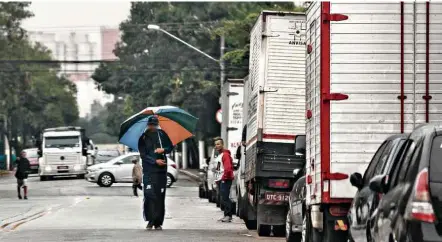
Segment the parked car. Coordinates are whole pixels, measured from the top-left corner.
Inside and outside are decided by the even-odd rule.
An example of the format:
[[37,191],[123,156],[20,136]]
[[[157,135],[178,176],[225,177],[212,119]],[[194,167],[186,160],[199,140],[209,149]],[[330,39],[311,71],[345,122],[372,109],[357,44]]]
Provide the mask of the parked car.
[[[115,158],[107,162],[95,165],[88,167],[86,176],[86,180],[90,182],[95,183],[102,187],[110,187],[114,183],[132,183],[132,173],[133,165],[132,160],[137,159],[141,162],[139,153],[130,153]],[[167,172],[167,187],[171,187],[173,183],[177,181],[178,177],[178,172],[176,168],[176,163],[172,159],[168,158],[167,163],[168,163]]]
[[442,153],[442,125],[426,124],[420,126],[413,131],[406,143],[406,153],[399,163],[392,170],[390,174],[374,176],[371,180],[369,186],[372,191],[384,194],[374,215],[373,241],[424,242],[433,241],[442,241],[442,228],[440,222],[442,218],[442,203],[440,202],[442,198],[442,165],[441,161]]
[[37,174],[38,173],[39,163],[38,158],[39,160],[38,149],[36,148],[29,148],[31,149],[27,149],[23,150],[25,151],[27,155],[27,159],[29,160],[30,164],[31,173],[33,174]]
[[289,198],[289,209],[287,213],[286,225],[286,229],[285,233],[287,242],[296,242],[307,241],[306,237],[308,234],[307,230],[306,215],[306,206],[305,202],[306,194],[306,186],[305,168],[303,169],[295,169],[293,172],[295,177],[299,178],[294,184],[291,192]]
[[369,189],[369,183],[372,178],[379,175],[388,175],[395,166],[399,163],[401,158],[405,152],[406,142],[408,135],[406,134],[402,134],[398,135],[393,135],[387,138],[380,146],[371,160],[363,176],[359,173],[351,174],[350,183],[358,189],[351,205],[348,216],[349,226],[349,239],[352,241],[370,242],[372,237],[370,232],[372,228],[372,223],[371,218],[379,203],[380,198],[379,194]]
[[116,150],[98,150],[96,155],[95,158],[95,164],[104,163],[113,159],[120,156],[120,151],[115,149]]

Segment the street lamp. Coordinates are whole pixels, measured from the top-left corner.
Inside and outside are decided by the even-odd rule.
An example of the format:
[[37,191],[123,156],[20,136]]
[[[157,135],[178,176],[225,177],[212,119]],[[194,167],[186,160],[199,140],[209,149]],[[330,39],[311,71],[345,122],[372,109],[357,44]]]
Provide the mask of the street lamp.
[[[174,35],[160,28],[160,27],[161,26],[149,24],[151,25],[148,25],[147,29],[152,30],[157,30],[162,32],[168,35],[173,38],[189,47],[198,52],[202,54],[212,60],[218,63],[220,63],[220,68],[222,63],[221,58],[224,53],[221,53],[221,55],[220,60],[216,59],[195,47],[186,42]],[[224,51],[224,47],[222,45],[221,48],[222,52]],[[223,40],[222,42],[224,42]]]
[[[149,24],[147,27],[148,30],[153,30],[160,31],[164,33],[194,50],[205,56],[210,59],[218,63],[219,63],[220,69],[220,82],[221,92],[222,90],[223,84],[225,77],[225,67],[224,62],[222,59],[223,54],[224,56],[225,44],[224,36],[221,36],[220,41],[220,56],[219,60],[213,57],[193,46],[183,40],[172,34],[163,29],[159,26],[157,25]],[[219,103],[222,105],[222,102]]]
[[[224,62],[222,58],[224,54],[225,46],[225,41],[224,36],[220,36],[220,58],[218,59],[215,58],[202,51],[181,39],[174,35],[161,28],[161,27],[157,25],[149,24],[147,27],[148,30],[153,30],[160,31],[185,45],[203,55],[215,62],[219,63],[220,69],[220,80],[221,98],[223,95],[223,84],[225,77],[225,67]],[[225,123],[221,123],[221,137],[225,140],[227,133],[227,128]],[[224,101],[222,103],[220,98],[221,111],[224,107],[223,106]],[[183,156],[183,164],[187,162],[184,162],[184,154]],[[184,149],[185,146],[183,146],[183,151]],[[183,145],[186,143],[184,141]],[[183,167],[184,169],[187,167]]]

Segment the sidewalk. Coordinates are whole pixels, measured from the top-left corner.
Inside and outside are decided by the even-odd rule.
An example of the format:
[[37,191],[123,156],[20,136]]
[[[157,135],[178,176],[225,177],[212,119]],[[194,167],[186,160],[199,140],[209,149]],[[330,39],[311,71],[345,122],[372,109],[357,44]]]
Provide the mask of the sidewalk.
[[199,181],[200,181],[199,170],[197,169],[178,169],[179,173],[184,175],[192,179],[192,180]]
[[0,170],[0,177],[8,176],[13,174],[13,172],[5,170]]

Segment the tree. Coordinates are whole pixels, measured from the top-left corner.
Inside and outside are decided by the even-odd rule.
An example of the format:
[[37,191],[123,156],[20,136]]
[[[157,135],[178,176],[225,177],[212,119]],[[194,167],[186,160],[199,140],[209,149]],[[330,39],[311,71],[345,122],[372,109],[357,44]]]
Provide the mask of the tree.
[[[122,40],[116,45],[115,53],[119,60],[118,62],[101,64],[92,77],[104,91],[116,95],[130,95],[133,109],[137,111],[147,106],[153,106],[169,104],[182,107],[199,118],[199,123],[197,133],[198,138],[208,138],[219,135],[219,125],[215,120],[215,113],[219,108],[219,67],[217,63],[210,60],[159,31],[147,31],[147,24],[156,24],[167,31],[214,57],[220,57],[219,38],[221,34],[226,36],[228,51],[224,57],[227,61],[226,68],[227,78],[243,78],[248,73],[248,46],[250,29],[262,9],[295,10],[293,3],[207,2],[197,4],[178,2],[132,2],[130,17],[120,25]],[[116,128],[124,119],[120,117],[110,117],[108,124]],[[111,105],[113,112],[122,113],[123,105],[116,102]]]
[[76,102],[76,86],[64,77],[57,74],[59,70],[59,65],[20,64],[9,62],[5,60],[51,60],[51,53],[46,47],[38,43],[30,43],[26,35],[26,31],[21,28],[21,21],[26,18],[31,17],[32,13],[26,9],[30,3],[22,2],[1,2],[0,7],[0,29],[4,34],[0,36],[0,59],[4,61],[0,62],[0,113],[8,117],[8,128],[6,132],[10,137],[15,148],[19,150],[24,146],[31,145],[30,138],[37,135],[42,129],[49,127],[74,124],[78,118],[78,108]]

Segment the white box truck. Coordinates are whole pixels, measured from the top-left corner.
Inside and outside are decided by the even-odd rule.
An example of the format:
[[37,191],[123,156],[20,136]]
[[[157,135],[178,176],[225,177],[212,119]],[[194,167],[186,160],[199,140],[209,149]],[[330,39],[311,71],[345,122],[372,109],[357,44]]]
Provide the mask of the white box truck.
[[70,176],[74,175],[84,179],[87,169],[87,161],[92,158],[91,153],[95,150],[90,146],[91,142],[85,135],[85,130],[80,127],[69,127],[48,128],[43,131],[41,136],[42,140],[38,142],[40,159],[39,157],[39,169],[38,173],[42,181],[49,179],[55,176]]
[[245,165],[242,169],[247,196],[242,196],[241,206],[245,223],[249,229],[257,228],[259,236],[267,236],[271,234],[273,227],[273,234],[280,236],[285,233],[285,225],[289,193],[294,182],[293,170],[305,166],[305,155],[296,155],[296,137],[305,135],[305,62],[306,48],[305,43],[306,17],[303,13],[262,11],[251,32],[250,43],[249,77],[245,86],[247,90],[247,116],[243,118],[247,125]]
[[307,118],[306,133],[307,137],[306,188],[307,222],[312,228],[313,241],[346,241],[346,231],[348,227],[347,214],[356,190],[351,185],[348,178],[354,172],[363,173],[379,145],[390,135],[408,132],[421,123],[442,121],[442,41],[442,3],[438,2],[331,2],[318,2],[312,3],[307,12],[307,53],[306,90]]

